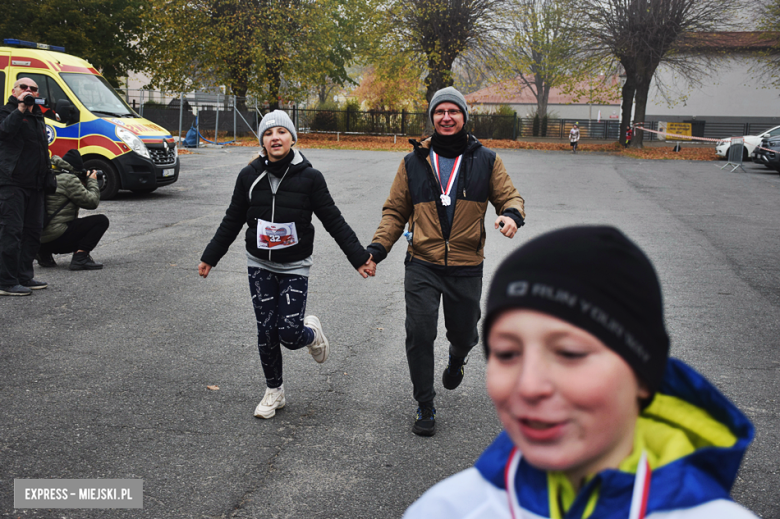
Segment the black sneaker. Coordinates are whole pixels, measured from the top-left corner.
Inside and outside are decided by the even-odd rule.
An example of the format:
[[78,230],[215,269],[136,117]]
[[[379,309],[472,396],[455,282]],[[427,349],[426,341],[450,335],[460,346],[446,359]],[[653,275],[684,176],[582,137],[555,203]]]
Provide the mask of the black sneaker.
[[34,290],[46,289],[49,285],[45,282],[39,281],[35,279],[31,279],[31,280],[21,283],[25,287]]
[[0,286],[0,296],[28,296],[32,294],[32,290],[31,289],[18,284],[13,286]]
[[467,357],[457,357],[450,354],[448,366],[444,371],[442,377],[442,383],[445,388],[449,390],[453,390],[459,386],[464,377],[464,367],[467,363]]
[[57,264],[53,257],[52,253],[44,252],[39,252],[35,257],[36,260],[39,266],[46,268],[53,268],[57,266]]
[[420,436],[433,436],[435,433],[435,419],[436,411],[431,402],[427,404],[422,404],[417,408],[416,420],[412,430],[413,433]]

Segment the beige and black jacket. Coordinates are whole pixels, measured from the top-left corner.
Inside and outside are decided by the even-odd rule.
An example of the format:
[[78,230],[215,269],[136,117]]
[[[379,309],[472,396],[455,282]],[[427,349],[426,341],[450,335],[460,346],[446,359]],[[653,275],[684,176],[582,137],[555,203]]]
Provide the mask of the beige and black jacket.
[[497,214],[513,218],[519,227],[523,225],[525,216],[523,199],[515,188],[500,157],[494,152],[482,146],[476,138],[470,135],[457,181],[457,194],[450,193],[456,199],[454,216],[451,225],[440,199],[440,188],[429,159],[431,139],[421,142],[411,141],[415,148],[401,162],[387,199],[383,206],[381,222],[368,248],[377,263],[385,258],[408,224],[412,237],[407,250],[406,262],[422,263],[447,275],[481,276],[486,234],[484,221],[489,201],[495,208]]

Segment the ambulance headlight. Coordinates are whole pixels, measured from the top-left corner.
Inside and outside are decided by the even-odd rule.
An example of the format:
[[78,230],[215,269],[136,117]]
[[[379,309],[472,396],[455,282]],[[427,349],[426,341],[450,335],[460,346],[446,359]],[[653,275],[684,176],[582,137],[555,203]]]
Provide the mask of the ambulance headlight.
[[147,158],[151,158],[148,149],[141,139],[130,131],[124,128],[117,127],[116,134],[127,146],[140,155]]

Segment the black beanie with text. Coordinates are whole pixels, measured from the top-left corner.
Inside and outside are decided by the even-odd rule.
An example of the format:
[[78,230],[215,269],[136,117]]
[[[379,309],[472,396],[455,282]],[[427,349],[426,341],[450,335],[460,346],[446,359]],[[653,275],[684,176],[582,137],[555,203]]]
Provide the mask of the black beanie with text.
[[641,249],[616,228],[609,226],[576,226],[553,231],[530,240],[505,259],[498,268],[490,286],[487,303],[487,314],[483,323],[483,339],[486,351],[489,330],[496,317],[504,310],[520,308],[536,310],[561,319],[592,334],[625,360],[654,393],[660,387],[668,357],[669,339],[665,328],[660,284],[653,265]]

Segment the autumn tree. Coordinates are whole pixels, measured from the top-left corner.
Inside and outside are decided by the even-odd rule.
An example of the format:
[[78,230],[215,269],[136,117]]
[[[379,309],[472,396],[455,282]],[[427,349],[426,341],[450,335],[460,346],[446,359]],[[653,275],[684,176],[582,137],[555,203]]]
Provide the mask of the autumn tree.
[[420,80],[421,72],[414,62],[406,62],[398,67],[371,67],[364,76],[357,89],[353,90],[353,95],[367,104],[370,109],[396,112],[405,109],[414,109],[425,102]]
[[590,56],[583,50],[579,18],[571,15],[575,12],[575,0],[510,0],[505,13],[507,28],[499,34],[495,49],[486,60],[499,80],[508,80],[505,85],[529,89],[537,100],[537,112],[541,118],[547,114],[549,94],[552,88],[568,85],[573,88],[585,78],[591,65]]
[[758,3],[757,8],[758,12],[756,17],[759,21],[759,28],[766,32],[762,36],[768,43],[769,49],[762,60],[763,70],[762,76],[767,77],[776,86],[780,87],[780,0],[771,0]]
[[148,3],[141,0],[91,0],[87,2],[75,0],[48,0],[44,2],[36,2],[17,0],[4,1],[3,15],[0,19],[0,33],[5,38],[13,38],[65,47],[67,53],[81,57],[93,64],[113,86],[118,87],[120,78],[126,76],[128,71],[140,68],[143,58],[136,44],[142,34],[139,13],[143,13]]
[[[579,0],[578,13],[586,23],[588,38],[620,62],[625,71],[626,81],[623,87],[623,120],[621,124],[621,141],[625,134],[626,126],[631,119],[631,106],[633,98],[635,121],[644,123],[649,91],[654,74],[662,62],[684,64],[686,60],[679,53],[684,36],[699,32],[707,32],[723,28],[735,6],[735,0]],[[631,142],[632,147],[643,148],[643,132],[637,132]]]
[[271,109],[278,108],[281,99],[293,97],[327,80],[340,84],[348,80],[346,68],[365,37],[365,13],[373,13],[372,3],[358,0],[322,0],[315,3],[303,0],[166,0],[159,4],[151,4],[145,23],[149,33],[142,44],[153,86],[180,91],[226,84],[231,94],[244,98],[251,93],[267,98]]
[[484,44],[495,35],[500,26],[496,15],[504,0],[392,0],[385,10],[388,14],[387,37],[383,41],[387,51],[397,56],[403,55],[410,60],[421,60],[427,67],[424,83],[426,88],[426,100],[430,101],[435,91],[453,84],[453,64],[459,56],[470,49]]

